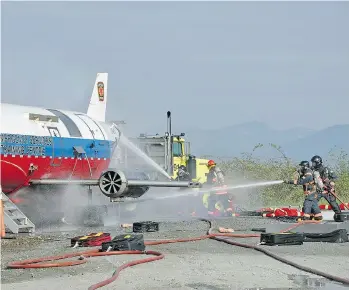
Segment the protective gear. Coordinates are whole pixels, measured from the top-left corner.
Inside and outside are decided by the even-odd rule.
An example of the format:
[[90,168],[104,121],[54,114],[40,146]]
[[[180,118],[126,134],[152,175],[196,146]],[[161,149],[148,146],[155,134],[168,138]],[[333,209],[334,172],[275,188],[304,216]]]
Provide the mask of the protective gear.
[[179,181],[190,181],[191,179],[190,174],[187,169],[184,165],[182,165],[178,168],[177,179]]
[[207,177],[207,184],[213,187],[219,187],[223,190],[218,190],[210,193],[208,200],[208,214],[212,216],[222,215],[226,215],[228,212],[232,212],[229,201],[228,192],[225,188],[226,187],[225,182],[224,174],[221,170],[215,163],[213,160],[209,160],[208,163],[209,171]]
[[312,213],[316,217],[321,217],[322,215],[321,211],[318,204],[318,199],[317,187],[314,180],[314,176],[313,172],[309,167],[309,161],[303,161],[299,164],[300,168],[298,178],[294,180],[291,180],[287,183],[291,184],[302,185],[305,196],[305,199],[303,205],[304,219],[309,220]]
[[215,161],[213,160],[209,160],[207,164],[208,169],[209,168],[216,165]]
[[284,180],[283,182],[287,184],[294,184],[294,181],[292,180]]
[[[338,178],[335,174],[333,170],[329,169],[329,168],[322,165],[321,165],[315,170],[317,171],[318,171],[320,175],[325,186],[327,187],[332,184],[329,184]],[[315,168],[313,169],[314,171],[315,169]]]
[[310,165],[308,161],[302,161],[299,163],[299,167],[300,166],[304,168],[310,168]]
[[324,189],[324,183],[323,185],[322,179],[319,172],[315,170],[313,170],[313,173],[314,181],[316,185],[316,189],[318,193],[322,193]]
[[[214,164],[215,165],[211,165],[207,177],[207,184],[214,186],[217,186],[224,185],[225,181],[224,177],[224,173],[221,171],[219,167],[218,167]],[[208,164],[210,163],[209,161]]]
[[334,180],[338,178],[337,177],[333,171],[327,167],[323,166],[321,157],[317,156],[312,157],[316,162],[320,157],[320,162],[319,160],[316,164],[316,169],[313,165],[314,175],[316,175],[321,181],[322,185],[321,187],[319,183],[317,184],[318,200],[319,202],[323,197],[331,206],[332,210],[336,213],[340,213],[342,211],[341,210],[336,200],[336,198],[331,192],[335,193],[335,191]]
[[321,216],[314,216],[314,220],[315,220],[319,221],[323,219],[323,217]]
[[295,181],[292,182],[298,184],[296,185],[301,185],[303,186],[303,190],[306,195],[308,194],[315,193],[316,191],[316,185],[314,180],[314,176],[312,170],[309,168],[304,167],[304,169],[302,169],[302,173],[299,175],[299,179]]
[[232,208],[230,207],[230,203],[227,194],[223,195],[214,194],[211,193],[208,198],[208,214],[211,216],[224,216],[232,212]]
[[322,200],[321,199],[321,198],[325,198],[326,201],[330,204],[333,211],[333,212],[337,213],[341,213],[341,210],[339,204],[338,204],[335,196],[329,192],[328,191],[324,191],[324,192],[318,194],[318,201]]
[[303,206],[304,217],[310,217],[313,213],[314,217],[317,217],[322,216],[321,211],[318,205],[318,202],[316,198],[316,194],[315,193],[311,193],[313,194],[308,195],[304,201]]
[[313,169],[317,169],[322,165],[322,161],[323,162],[321,157],[317,155],[316,155],[311,158],[312,166]]
[[301,161],[299,164],[299,168],[298,173],[300,174],[304,174],[310,167],[310,165],[308,161]]

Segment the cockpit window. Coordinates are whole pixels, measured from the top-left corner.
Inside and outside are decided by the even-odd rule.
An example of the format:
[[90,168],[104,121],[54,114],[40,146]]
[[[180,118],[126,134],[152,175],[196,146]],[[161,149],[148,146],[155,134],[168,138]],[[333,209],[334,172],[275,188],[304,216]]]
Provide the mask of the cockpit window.
[[173,149],[172,147],[173,152],[173,156],[178,157],[182,156],[182,144],[178,142],[173,142]]

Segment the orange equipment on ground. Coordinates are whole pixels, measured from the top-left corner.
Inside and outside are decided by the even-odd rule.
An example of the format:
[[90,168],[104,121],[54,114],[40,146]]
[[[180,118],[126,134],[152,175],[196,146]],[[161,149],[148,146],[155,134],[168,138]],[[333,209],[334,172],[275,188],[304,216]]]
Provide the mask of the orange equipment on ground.
[[[331,205],[327,204],[326,204],[319,205],[320,209],[323,210],[332,210],[332,209]],[[349,203],[341,203],[339,206],[341,210],[345,210],[347,206],[348,207],[349,207]]]
[[5,236],[5,232],[4,215],[4,209],[3,204],[2,195],[1,193],[0,204],[0,232],[1,238],[4,238]]
[[291,217],[300,217],[304,215],[304,213],[295,208],[283,207],[285,208],[278,208],[272,209],[268,212],[263,213],[263,217],[270,217],[268,218],[277,217],[286,217],[284,216]]

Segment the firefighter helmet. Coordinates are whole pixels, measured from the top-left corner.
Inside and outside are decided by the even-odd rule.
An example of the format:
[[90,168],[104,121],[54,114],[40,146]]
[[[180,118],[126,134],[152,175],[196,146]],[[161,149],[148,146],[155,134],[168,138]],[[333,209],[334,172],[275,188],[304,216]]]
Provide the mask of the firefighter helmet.
[[209,160],[207,164],[208,168],[209,167],[216,165],[215,161],[213,160]]
[[308,161],[302,161],[299,163],[299,167],[300,167],[298,172],[303,174],[307,171],[306,170],[310,168],[310,165]]
[[299,164],[299,166],[305,168],[309,168],[310,166],[309,162],[307,161],[301,161]]
[[316,155],[311,158],[312,166],[315,168],[317,168],[322,165],[322,158],[320,156]]
[[309,161],[301,161],[299,164],[299,166],[303,167],[307,167],[308,169],[310,166]]

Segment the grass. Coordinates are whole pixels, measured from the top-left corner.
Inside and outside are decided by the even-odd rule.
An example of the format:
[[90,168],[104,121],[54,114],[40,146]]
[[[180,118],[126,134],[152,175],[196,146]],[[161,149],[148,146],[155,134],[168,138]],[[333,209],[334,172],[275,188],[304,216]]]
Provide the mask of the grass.
[[[280,153],[280,158],[275,159],[263,160],[253,155],[255,151],[264,146],[263,144],[257,144],[251,153],[244,153],[239,157],[235,157],[228,160],[226,159],[222,160],[216,158],[219,165],[226,175],[233,179],[237,174],[247,180],[263,180],[267,181],[293,179],[295,172],[300,160],[294,161],[287,157],[279,146],[272,144],[267,145],[272,147]],[[253,194],[254,197],[258,196],[258,203],[262,202],[265,206],[278,205],[285,205],[290,204],[295,205],[299,205],[303,203],[304,198],[301,186],[296,186],[284,184],[280,184],[261,188],[257,188],[258,194]],[[339,198],[345,202],[349,202],[349,155],[341,150],[339,153],[330,152],[331,164],[335,165],[330,167],[333,169],[339,178],[336,182],[336,192]],[[323,198],[320,203],[327,203]],[[328,163],[324,161],[324,166]]]

